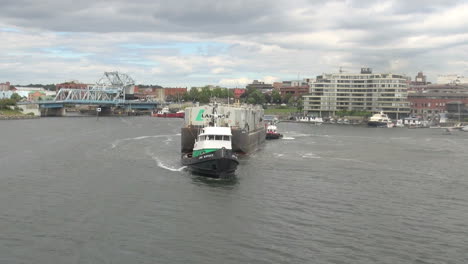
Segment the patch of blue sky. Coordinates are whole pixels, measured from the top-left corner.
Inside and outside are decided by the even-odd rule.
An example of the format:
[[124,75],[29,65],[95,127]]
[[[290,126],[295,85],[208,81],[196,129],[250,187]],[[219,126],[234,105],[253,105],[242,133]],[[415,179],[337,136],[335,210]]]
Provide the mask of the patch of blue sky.
[[19,33],[21,32],[21,30],[14,28],[0,28],[0,31],[4,32],[8,32]]
[[32,56],[36,54],[29,52],[28,52],[10,52],[5,55],[10,56]]
[[178,50],[183,55],[204,54],[208,54],[214,53],[218,54],[226,52],[230,45],[225,43],[217,42],[175,42],[173,43],[147,44],[145,43],[131,43],[121,44],[120,47],[128,49],[132,49],[136,50],[141,49],[141,50],[148,49],[174,49]]
[[44,48],[39,50],[44,53],[47,56],[65,58],[69,59],[80,58],[93,55],[93,53],[84,53],[75,51],[67,48],[61,47],[56,47],[52,48]]

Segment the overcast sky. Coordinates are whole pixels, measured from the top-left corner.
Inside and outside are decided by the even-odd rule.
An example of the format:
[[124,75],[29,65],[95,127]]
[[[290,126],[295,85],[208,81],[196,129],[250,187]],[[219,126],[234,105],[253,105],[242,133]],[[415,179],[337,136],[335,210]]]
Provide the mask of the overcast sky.
[[92,83],[98,80],[104,71],[121,71],[129,74],[139,83],[187,87],[208,84],[241,87],[256,78],[267,82],[313,77],[319,74],[337,72],[341,66],[347,72],[358,72],[360,67],[369,66],[376,72],[390,72],[406,74],[412,77],[419,71],[423,71],[434,82],[439,74],[468,74],[468,1],[436,0],[351,1],[281,0],[232,0],[228,1],[210,0],[79,0],[0,0],[0,82],[10,81],[15,84],[40,83],[57,83],[72,80]]

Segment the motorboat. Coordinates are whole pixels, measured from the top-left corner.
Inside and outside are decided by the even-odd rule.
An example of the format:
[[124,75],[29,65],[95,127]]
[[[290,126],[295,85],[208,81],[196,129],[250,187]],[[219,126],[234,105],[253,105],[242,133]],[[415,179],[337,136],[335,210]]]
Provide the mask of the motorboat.
[[387,114],[384,114],[382,111],[370,117],[368,122],[368,126],[375,127],[388,127],[388,123],[392,123],[390,118],[389,118]]
[[310,123],[317,124],[319,125],[323,123],[323,119],[321,117],[309,116],[299,116],[301,117],[296,117],[296,121],[301,122],[305,122]]

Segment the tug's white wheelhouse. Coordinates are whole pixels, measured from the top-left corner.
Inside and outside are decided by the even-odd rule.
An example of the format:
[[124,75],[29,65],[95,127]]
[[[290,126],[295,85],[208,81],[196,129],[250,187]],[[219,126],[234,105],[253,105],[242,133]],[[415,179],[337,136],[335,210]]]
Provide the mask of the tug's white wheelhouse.
[[206,127],[202,129],[202,130],[194,144],[193,153],[192,157],[196,157],[200,155],[215,151],[219,149],[224,148],[228,150],[232,150],[232,135],[230,127]]

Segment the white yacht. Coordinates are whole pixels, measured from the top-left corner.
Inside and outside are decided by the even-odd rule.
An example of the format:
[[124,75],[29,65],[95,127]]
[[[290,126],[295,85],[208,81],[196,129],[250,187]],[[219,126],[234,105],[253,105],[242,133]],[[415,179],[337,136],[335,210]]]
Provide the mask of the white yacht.
[[391,123],[391,119],[385,114],[381,111],[380,113],[375,114],[371,117],[370,118],[368,122],[368,126],[375,127],[388,127],[389,123]]

